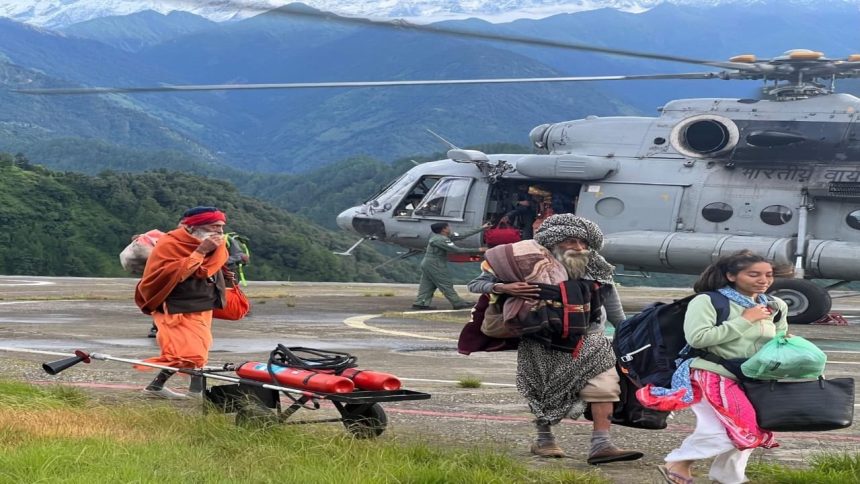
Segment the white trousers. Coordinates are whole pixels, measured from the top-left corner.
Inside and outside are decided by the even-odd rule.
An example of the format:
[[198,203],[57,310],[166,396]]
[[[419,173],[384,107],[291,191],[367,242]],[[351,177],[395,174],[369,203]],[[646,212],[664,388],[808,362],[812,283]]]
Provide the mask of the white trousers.
[[753,449],[739,451],[734,445],[728,436],[725,428],[718,418],[715,409],[707,402],[703,400],[691,405],[697,419],[695,431],[683,441],[680,447],[669,453],[664,460],[668,463],[682,461],[703,459],[715,457],[709,472],[709,478],[722,484],[740,484],[748,481],[745,475],[746,466]]

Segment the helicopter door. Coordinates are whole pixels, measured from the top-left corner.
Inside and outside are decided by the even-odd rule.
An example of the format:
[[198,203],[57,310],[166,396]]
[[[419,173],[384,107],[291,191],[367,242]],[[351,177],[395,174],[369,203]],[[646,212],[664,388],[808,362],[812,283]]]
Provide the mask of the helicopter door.
[[474,179],[469,177],[446,177],[439,180],[414,210],[413,216],[420,218],[432,218],[459,221],[464,221],[464,212],[469,191]]

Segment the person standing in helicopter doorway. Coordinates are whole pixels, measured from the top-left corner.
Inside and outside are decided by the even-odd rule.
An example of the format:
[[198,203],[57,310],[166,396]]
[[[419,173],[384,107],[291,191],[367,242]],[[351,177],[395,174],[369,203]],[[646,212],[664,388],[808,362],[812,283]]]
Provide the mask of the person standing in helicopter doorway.
[[521,238],[525,240],[533,238],[533,225],[537,215],[534,204],[535,203],[527,192],[528,186],[524,190],[517,193],[517,201],[515,207],[503,215],[499,221],[500,224],[511,225],[519,229],[521,233]]
[[[212,342],[211,326],[214,309],[226,307],[226,284],[224,271],[228,256],[223,233],[227,215],[213,207],[195,207],[184,212],[178,227],[161,238],[148,258],[143,275],[135,290],[135,302],[143,313],[151,315],[157,328],[157,340],[161,354],[143,361],[169,367],[192,369],[205,367]],[[162,370],[144,390],[149,395],[171,399],[180,399],[189,396],[166,388],[164,384],[176,371]],[[189,394],[200,397],[205,389],[204,377],[192,376]],[[149,366],[137,366],[138,370],[150,370]]]
[[[453,282],[448,269],[448,253],[472,253],[475,249],[462,248],[455,245],[454,241],[461,240],[481,232],[492,226],[489,223],[463,234],[452,233],[449,224],[445,222],[438,222],[431,225],[432,234],[430,238],[421,265],[421,276],[418,294],[412,308],[419,310],[428,310],[436,289],[438,288],[452,305],[454,309],[462,309],[471,308],[473,303],[463,300],[453,288]],[[487,248],[481,247],[478,252],[484,252]]]

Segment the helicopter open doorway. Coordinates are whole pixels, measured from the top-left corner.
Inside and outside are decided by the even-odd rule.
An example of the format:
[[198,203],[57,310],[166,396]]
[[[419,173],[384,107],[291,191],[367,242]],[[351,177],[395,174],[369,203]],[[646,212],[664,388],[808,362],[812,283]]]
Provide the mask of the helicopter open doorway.
[[[485,212],[484,220],[496,226],[506,223],[520,231],[523,239],[531,238],[535,226],[539,225],[541,221],[550,215],[562,213],[576,213],[576,207],[582,187],[580,183],[534,180],[503,179],[490,186]],[[521,207],[517,207],[525,204],[526,208]]]

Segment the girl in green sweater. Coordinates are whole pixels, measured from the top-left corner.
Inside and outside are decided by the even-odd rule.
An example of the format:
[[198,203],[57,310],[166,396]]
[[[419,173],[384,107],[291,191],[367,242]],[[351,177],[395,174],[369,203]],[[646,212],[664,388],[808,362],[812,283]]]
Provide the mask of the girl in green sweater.
[[[697,293],[717,291],[730,300],[730,312],[727,321],[717,321],[717,313],[708,294],[699,295],[690,302],[685,315],[684,330],[686,339],[691,347],[704,349],[725,359],[742,359],[751,357],[779,331],[786,331],[788,307],[784,301],[764,295],[773,282],[773,266],[768,260],[749,251],[741,251],[721,258],[704,271],[693,287]],[[736,484],[746,482],[745,469],[752,450],[758,447],[771,448],[777,446],[772,433],[761,429],[756,424],[755,411],[732,373],[721,365],[696,357],[690,364],[690,377],[697,400],[690,406],[696,415],[697,423],[694,432],[676,449],[665,457],[666,464],[658,467],[667,483],[682,484],[692,483],[691,470],[695,460],[715,458],[709,472],[709,479],[724,484]]]

